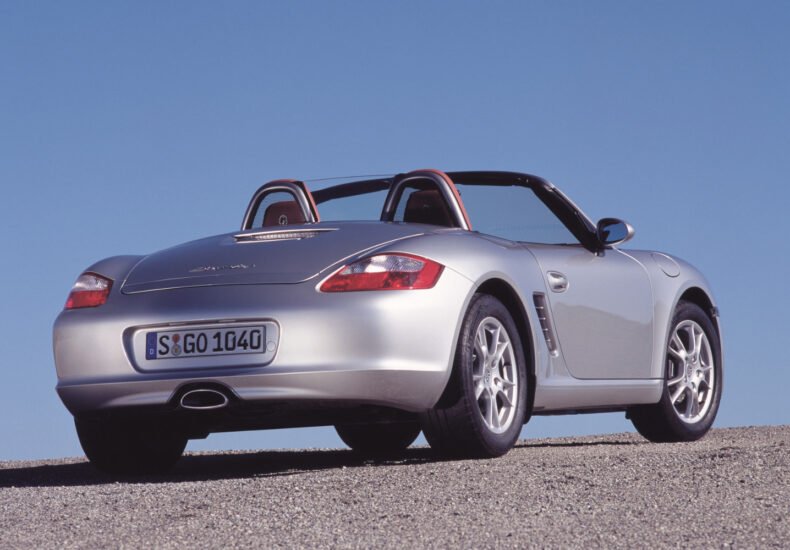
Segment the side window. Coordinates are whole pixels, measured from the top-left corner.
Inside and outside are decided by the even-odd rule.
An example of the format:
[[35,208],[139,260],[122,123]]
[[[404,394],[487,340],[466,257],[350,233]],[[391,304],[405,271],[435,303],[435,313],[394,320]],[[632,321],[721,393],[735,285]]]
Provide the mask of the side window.
[[519,186],[497,186],[458,184],[458,189],[475,231],[516,241],[549,244],[579,244],[578,240],[571,232],[538,197],[530,188]]
[[273,191],[266,194],[258,204],[255,213],[252,224],[252,228],[265,227],[282,226],[298,224],[302,224],[306,221],[303,213],[298,203],[293,195],[287,191]]

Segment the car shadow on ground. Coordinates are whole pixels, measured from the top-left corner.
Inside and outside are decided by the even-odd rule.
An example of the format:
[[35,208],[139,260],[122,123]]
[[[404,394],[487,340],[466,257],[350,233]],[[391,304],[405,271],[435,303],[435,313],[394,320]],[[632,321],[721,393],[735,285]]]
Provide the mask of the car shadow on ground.
[[[367,466],[402,466],[435,462],[442,462],[448,460],[437,456],[427,447],[416,447],[407,450],[395,458],[381,459],[363,458],[349,450],[288,450],[216,453],[188,453],[181,459],[173,470],[167,474],[124,477],[109,475],[98,471],[86,461],[72,462],[64,464],[53,464],[0,468],[0,488],[27,487],[87,486],[117,483],[176,483],[209,480],[268,477],[297,475],[308,472]],[[561,441],[554,442],[521,440],[516,444],[515,449],[563,447],[580,447],[604,445],[619,446],[635,445],[641,442],[626,440],[608,440],[583,442]]]
[[120,482],[131,483],[173,483],[206,480],[296,475],[305,472],[376,465],[403,465],[428,462],[437,460],[428,448],[415,448],[406,451],[396,458],[381,460],[365,459],[348,450],[272,451],[186,454],[169,473],[160,475],[116,476],[102,473],[85,461],[62,464],[46,464],[23,467],[0,468],[0,488],[17,487],[42,487],[96,485]]
[[551,448],[574,447],[616,446],[626,446],[647,444],[647,440],[610,440],[588,441],[536,441],[522,440],[518,441],[514,448]]

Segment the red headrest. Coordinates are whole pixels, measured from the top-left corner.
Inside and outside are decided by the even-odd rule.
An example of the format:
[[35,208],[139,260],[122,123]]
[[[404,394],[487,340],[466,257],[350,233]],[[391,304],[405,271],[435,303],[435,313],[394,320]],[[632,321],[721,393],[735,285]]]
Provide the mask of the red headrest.
[[306,220],[297,202],[290,200],[273,203],[268,206],[265,211],[262,227],[284,225],[303,224]]
[[414,191],[409,197],[404,212],[404,222],[428,224],[451,227],[455,226],[445,199],[437,189]]

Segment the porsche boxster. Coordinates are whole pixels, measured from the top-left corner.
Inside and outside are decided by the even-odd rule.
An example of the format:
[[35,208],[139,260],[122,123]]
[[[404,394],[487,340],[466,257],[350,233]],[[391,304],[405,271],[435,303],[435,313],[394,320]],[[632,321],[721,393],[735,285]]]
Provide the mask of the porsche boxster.
[[510,450],[531,415],[624,411],[641,434],[651,441],[687,441],[703,437],[715,419],[722,391],[723,364],[718,310],[706,279],[690,264],[664,253],[620,248],[634,234],[631,225],[615,217],[593,222],[555,186],[542,178],[522,173],[416,171],[395,175],[311,182],[276,180],[261,186],[252,196],[239,230],[198,240],[143,256],[116,256],[94,263],[78,277],[54,326],[54,353],[60,398],[74,417],[79,440],[90,462],[104,471],[129,474],[168,470],[179,459],[188,440],[223,431],[333,425],[344,442],[358,454],[384,456],[403,451],[423,432],[432,449],[442,456],[496,457]]

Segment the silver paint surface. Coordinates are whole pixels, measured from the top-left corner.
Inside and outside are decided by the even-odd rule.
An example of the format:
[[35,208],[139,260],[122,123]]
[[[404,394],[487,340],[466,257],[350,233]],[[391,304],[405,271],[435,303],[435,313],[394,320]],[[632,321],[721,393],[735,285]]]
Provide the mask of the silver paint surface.
[[[221,382],[241,400],[315,400],[384,405],[418,413],[435,406],[449,379],[460,326],[469,301],[480,286],[495,279],[509,285],[527,316],[529,334],[524,349],[534,365],[536,380],[534,408],[537,413],[658,402],[662,389],[664,350],[673,310],[685,290],[699,288],[716,306],[705,278],[688,263],[660,254],[611,248],[597,254],[579,246],[521,244],[470,231],[415,224],[380,222],[327,222],[289,227],[289,231],[316,230],[311,237],[250,242],[237,236],[268,233],[259,229],[205,238],[146,256],[120,256],[101,261],[86,269],[114,279],[109,301],[101,307],[64,311],[55,320],[53,340],[59,395],[71,413],[167,403],[184,383]],[[276,349],[256,360],[247,355],[168,360],[167,367],[151,366],[141,353],[146,331],[156,328],[229,326],[261,321],[276,329]],[[341,266],[368,255],[392,252],[416,254],[446,266],[435,288],[425,290],[319,293],[319,284]],[[546,296],[560,352],[549,354],[532,299],[536,291]],[[565,288],[557,292],[557,276],[567,280]]]

